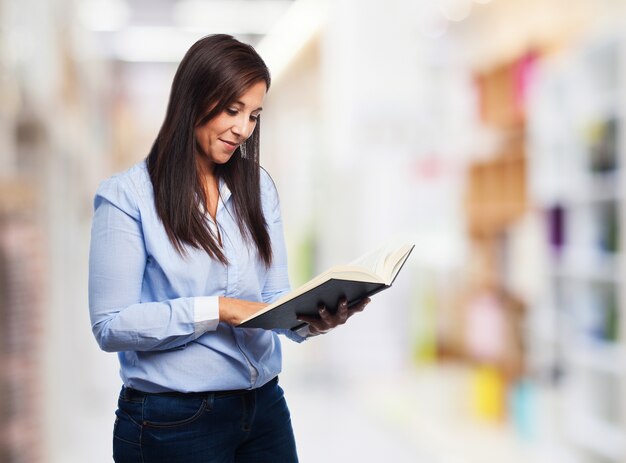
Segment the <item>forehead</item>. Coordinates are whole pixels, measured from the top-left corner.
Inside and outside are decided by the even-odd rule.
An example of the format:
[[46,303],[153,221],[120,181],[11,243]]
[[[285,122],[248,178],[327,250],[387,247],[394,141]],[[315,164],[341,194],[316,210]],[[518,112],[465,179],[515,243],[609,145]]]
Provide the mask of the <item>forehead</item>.
[[265,81],[260,81],[253,84],[245,90],[237,97],[233,103],[242,105],[248,107],[252,107],[256,108],[261,106],[264,100],[267,91],[267,87]]

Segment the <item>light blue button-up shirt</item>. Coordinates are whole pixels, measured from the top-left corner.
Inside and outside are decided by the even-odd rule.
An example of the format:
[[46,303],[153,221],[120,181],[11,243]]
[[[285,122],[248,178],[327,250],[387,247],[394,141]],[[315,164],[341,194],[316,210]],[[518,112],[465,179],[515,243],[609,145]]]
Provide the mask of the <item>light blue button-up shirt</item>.
[[[149,392],[178,391],[215,391],[261,387],[281,371],[281,346],[277,334],[273,331],[237,328],[218,321],[218,296],[270,303],[289,291],[287,260],[278,196],[274,184],[267,173],[261,169],[261,201],[272,244],[273,262],[268,270],[258,256],[256,249],[245,242],[234,219],[233,202],[228,188],[222,181],[216,219],[228,265],[211,258],[205,251],[187,247],[187,256],[183,257],[173,247],[155,210],[152,184],[144,161],[102,183],[95,195],[89,266],[89,305],[93,332],[102,350],[118,353],[122,380],[126,386]],[[284,333],[296,342],[305,339],[290,331]]]

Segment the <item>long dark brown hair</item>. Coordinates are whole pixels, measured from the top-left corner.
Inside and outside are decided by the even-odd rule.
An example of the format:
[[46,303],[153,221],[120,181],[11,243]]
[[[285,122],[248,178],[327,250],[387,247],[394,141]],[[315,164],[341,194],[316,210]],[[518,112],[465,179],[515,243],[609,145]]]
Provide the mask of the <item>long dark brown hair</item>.
[[[154,191],[155,207],[170,240],[180,254],[185,255],[185,245],[204,250],[212,257],[224,263],[228,263],[215,235],[208,226],[205,209],[206,195],[199,176],[195,155],[196,151],[195,127],[206,123],[223,111],[255,83],[263,81],[269,90],[271,76],[265,63],[251,46],[240,42],[231,36],[220,34],[203,37],[190,48],[179,65],[173,81],[165,119],[147,159],[147,165]],[[255,245],[264,264],[269,267],[272,259],[271,243],[261,204],[260,184],[259,143],[260,120],[251,136],[238,148],[227,163],[215,166],[216,177],[223,179],[231,191],[238,226],[245,240]]]

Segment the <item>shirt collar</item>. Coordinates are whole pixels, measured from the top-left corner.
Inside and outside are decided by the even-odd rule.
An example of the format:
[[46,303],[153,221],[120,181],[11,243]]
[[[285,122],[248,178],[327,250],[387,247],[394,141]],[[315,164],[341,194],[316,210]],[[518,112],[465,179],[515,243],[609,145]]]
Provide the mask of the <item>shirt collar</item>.
[[223,178],[219,178],[219,191],[220,201],[218,202],[218,206],[217,211],[218,211],[227,203],[230,198],[232,194],[231,191],[227,185]]
[[[232,195],[231,191],[222,178],[218,179],[219,197],[216,213],[216,216],[219,212],[225,205],[228,201]],[[204,214],[209,215],[206,210],[204,203],[200,200],[200,205]]]

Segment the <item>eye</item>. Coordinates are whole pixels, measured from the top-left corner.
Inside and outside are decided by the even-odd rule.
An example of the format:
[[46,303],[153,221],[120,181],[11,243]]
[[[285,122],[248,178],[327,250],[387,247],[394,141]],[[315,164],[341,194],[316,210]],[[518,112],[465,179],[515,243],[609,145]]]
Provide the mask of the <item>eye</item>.
[[228,108],[224,110],[228,115],[233,116],[237,115],[239,111],[233,108]]
[[260,116],[261,115],[257,114],[255,115],[250,115],[250,121],[255,122],[257,122]]

